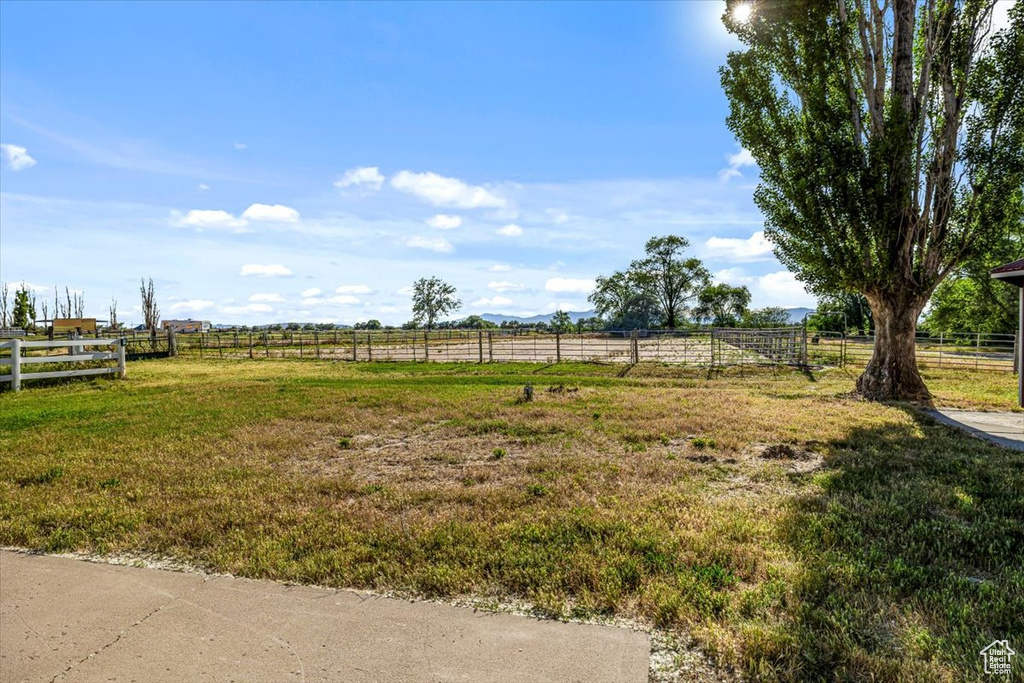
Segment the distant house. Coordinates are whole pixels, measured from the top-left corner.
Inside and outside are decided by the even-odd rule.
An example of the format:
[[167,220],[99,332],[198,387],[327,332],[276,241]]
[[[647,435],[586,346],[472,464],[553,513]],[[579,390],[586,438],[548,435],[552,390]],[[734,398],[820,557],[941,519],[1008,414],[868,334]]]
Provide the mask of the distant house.
[[165,330],[172,330],[176,333],[202,333],[209,332],[211,325],[210,321],[204,321],[188,319],[186,320],[166,320],[162,321],[162,328]]
[[97,328],[97,320],[94,318],[54,318],[52,321],[52,330],[54,334],[73,332],[80,334],[87,333],[95,333]]

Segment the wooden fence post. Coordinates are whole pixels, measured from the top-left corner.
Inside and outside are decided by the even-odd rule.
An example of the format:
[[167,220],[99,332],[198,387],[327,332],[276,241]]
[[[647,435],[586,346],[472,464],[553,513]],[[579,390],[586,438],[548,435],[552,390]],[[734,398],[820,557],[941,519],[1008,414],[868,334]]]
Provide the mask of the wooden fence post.
[[424,332],[425,348],[425,362],[429,360],[429,331],[425,330]]
[[12,368],[12,391],[19,391],[21,387],[21,340],[15,336],[12,340],[12,350],[11,354]]
[[560,331],[556,331],[555,339],[556,341],[556,363],[561,363],[560,343],[560,339],[561,335]]
[[357,331],[353,329],[352,336],[352,361],[357,361]]
[[481,365],[483,362],[483,331],[481,328],[478,332],[478,361]]
[[487,334],[488,344],[488,362],[493,362],[493,336],[492,331],[489,330]]
[[117,350],[118,376],[122,379],[126,377],[126,341],[123,337],[118,339]]
[[221,335],[219,334],[218,333],[217,338],[218,354],[220,358],[223,358],[223,349]]
[[253,359],[254,356],[253,351],[253,335],[250,331],[248,335],[249,349],[249,359]]
[[314,341],[316,353],[316,357],[319,359],[321,355],[320,352],[320,348],[318,335],[318,331],[314,329]]
[[204,333],[199,333],[199,355],[201,361],[203,359]]
[[372,332],[368,331],[367,334],[367,346],[368,360],[372,362]]

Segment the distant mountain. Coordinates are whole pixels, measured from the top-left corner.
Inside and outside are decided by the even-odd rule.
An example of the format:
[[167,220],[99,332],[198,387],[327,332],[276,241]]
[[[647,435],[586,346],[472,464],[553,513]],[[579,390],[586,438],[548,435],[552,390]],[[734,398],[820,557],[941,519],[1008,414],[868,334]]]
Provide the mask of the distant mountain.
[[[527,317],[488,313],[485,313],[478,316],[484,320],[499,325],[504,322],[510,321],[514,321],[522,323],[537,323],[539,322],[550,323],[553,313],[549,314],[544,314]],[[583,318],[587,318],[597,316],[596,311],[591,310],[582,312],[567,311],[570,318],[574,323]]]
[[816,309],[801,307],[796,307],[792,308],[785,308],[789,314],[789,319],[791,324],[800,324],[804,321],[804,316],[815,311]]

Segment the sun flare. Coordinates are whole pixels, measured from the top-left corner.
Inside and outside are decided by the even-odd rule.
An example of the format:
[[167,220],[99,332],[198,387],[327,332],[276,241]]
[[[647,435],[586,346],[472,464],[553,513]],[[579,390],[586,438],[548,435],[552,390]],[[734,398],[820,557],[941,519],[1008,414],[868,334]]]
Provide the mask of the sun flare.
[[734,20],[740,23],[745,23],[750,20],[753,10],[752,4],[748,2],[743,2],[734,6],[732,13]]

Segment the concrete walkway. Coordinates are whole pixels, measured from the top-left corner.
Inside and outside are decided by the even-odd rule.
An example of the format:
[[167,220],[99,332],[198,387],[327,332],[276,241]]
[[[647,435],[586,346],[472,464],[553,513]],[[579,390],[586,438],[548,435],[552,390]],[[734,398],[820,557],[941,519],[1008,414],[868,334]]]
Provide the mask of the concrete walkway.
[[927,410],[926,413],[938,421],[948,425],[960,428],[976,436],[1015,450],[1024,450],[1024,413],[988,412],[947,409]]
[[621,628],[561,623],[429,603],[417,603],[329,589],[285,586],[269,582],[117,566],[56,557],[0,551],[0,681],[355,681],[647,681],[650,649],[646,634]]

